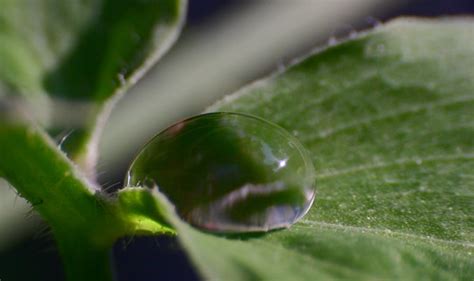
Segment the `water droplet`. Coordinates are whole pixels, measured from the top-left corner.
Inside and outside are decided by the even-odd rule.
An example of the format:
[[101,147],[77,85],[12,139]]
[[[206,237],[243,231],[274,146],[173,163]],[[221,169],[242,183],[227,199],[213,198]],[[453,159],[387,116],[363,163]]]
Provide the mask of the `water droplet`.
[[245,232],[266,231],[290,226],[303,216],[309,209],[315,197],[315,179],[314,168],[307,152],[295,137],[278,126],[257,117],[235,113],[210,113],[193,117],[173,125],[155,136],[142,150],[132,164],[127,174],[126,181],[128,186],[137,186],[157,187],[175,206],[180,217],[199,228],[214,232]]

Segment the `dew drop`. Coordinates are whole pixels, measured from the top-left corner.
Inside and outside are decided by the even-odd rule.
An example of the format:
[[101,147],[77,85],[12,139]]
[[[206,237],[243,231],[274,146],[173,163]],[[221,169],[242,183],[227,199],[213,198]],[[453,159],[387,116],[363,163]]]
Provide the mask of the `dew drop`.
[[180,217],[196,227],[212,232],[230,233],[259,232],[291,226],[309,210],[315,198],[315,174],[313,165],[308,153],[296,138],[278,126],[257,117],[235,113],[209,113],[187,119],[171,126],[154,137],[141,151],[131,165],[126,177],[127,186],[136,186],[157,187],[175,206]]

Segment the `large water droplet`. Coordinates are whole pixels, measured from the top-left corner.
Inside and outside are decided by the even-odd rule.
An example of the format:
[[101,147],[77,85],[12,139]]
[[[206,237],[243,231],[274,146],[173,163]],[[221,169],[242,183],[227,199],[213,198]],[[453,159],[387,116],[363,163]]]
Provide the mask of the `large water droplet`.
[[309,156],[297,139],[280,127],[256,117],[234,113],[210,113],[197,116],[175,124],[155,136],[142,150],[132,164],[128,172],[126,180],[128,186],[138,186],[157,187],[175,206],[180,217],[199,228],[214,232],[245,232],[266,231],[290,226],[305,214],[312,204],[315,197],[315,172]]

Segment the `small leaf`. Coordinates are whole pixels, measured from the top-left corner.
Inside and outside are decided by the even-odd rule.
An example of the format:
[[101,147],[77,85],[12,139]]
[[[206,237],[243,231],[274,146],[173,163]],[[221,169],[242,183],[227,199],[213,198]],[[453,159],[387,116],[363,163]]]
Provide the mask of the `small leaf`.
[[7,101],[7,107],[11,107],[12,99],[5,96],[14,96],[13,103],[21,108],[26,108],[25,100],[19,100],[18,96],[29,99],[35,105],[23,110],[32,113],[34,119],[46,127],[53,133],[71,129],[75,130],[67,147],[69,157],[77,162],[91,178],[95,178],[93,170],[97,157],[98,140],[104,123],[117,99],[111,99],[114,95],[118,96],[139,79],[173,43],[182,25],[186,4],[185,0],[149,0],[127,1],[102,0],[70,1],[52,0],[24,1],[0,0],[0,84],[0,106]]
[[316,167],[318,196],[314,206],[303,219],[288,230],[272,232],[262,237],[247,237],[243,240],[233,240],[202,233],[186,225],[169,212],[169,220],[177,229],[183,246],[206,279],[221,280],[397,279],[402,280],[439,279],[449,280],[470,279],[474,276],[474,226],[472,222],[474,184],[474,22],[470,19],[452,19],[430,20],[400,19],[359,37],[311,55],[283,72],[258,82],[215,105],[210,109],[252,113],[277,123],[297,136],[311,152]]
[[114,205],[118,213],[116,215],[120,217],[131,229],[127,230],[127,234],[175,234],[175,232],[163,216],[162,207],[154,199],[153,192],[148,189],[140,187],[126,187],[118,192],[118,195]]
[[176,36],[184,4],[177,0],[129,1],[122,0],[118,1],[105,0],[101,1],[60,1],[56,0],[22,1],[1,0],[0,23],[0,62],[0,80],[9,93],[16,92],[27,96],[42,93],[66,99],[90,100],[99,102],[105,100],[130,79],[136,80],[167,48]]
[[[169,47],[179,32],[184,16],[185,0],[154,0],[120,1],[104,0],[67,1],[53,0],[23,1],[0,0],[0,175],[15,187],[19,196],[24,197],[48,222],[54,234],[65,265],[65,271],[70,280],[111,280],[108,257],[108,249],[118,237],[140,229],[141,220],[134,221],[132,212],[123,215],[95,183],[95,164],[98,156],[97,149],[100,134],[109,113],[120,94],[140,78]],[[69,139],[61,141],[61,147],[67,150],[68,159],[38,124],[42,125],[52,133],[72,128]],[[159,226],[155,232],[171,232],[165,227]]]

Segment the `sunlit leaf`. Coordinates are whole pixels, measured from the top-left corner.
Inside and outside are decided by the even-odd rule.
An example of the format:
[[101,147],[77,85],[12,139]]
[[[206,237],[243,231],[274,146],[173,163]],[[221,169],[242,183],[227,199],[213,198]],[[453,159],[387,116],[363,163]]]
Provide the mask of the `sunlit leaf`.
[[242,240],[225,238],[202,233],[187,226],[170,213],[169,218],[177,228],[181,242],[199,270],[207,279],[245,280],[384,279],[413,280],[428,279],[470,279],[474,274],[474,203],[474,35],[474,22],[469,19],[454,19],[428,20],[403,19],[397,20],[357,38],[315,53],[276,75],[257,82],[209,109],[252,113],[277,123],[298,137],[311,152],[316,167],[318,192],[315,204],[306,217],[287,230],[272,232],[260,237],[246,237]]

